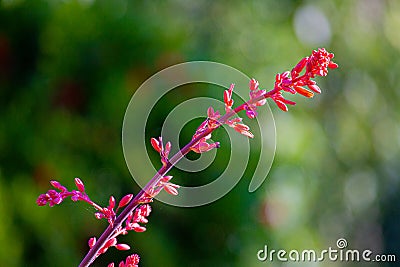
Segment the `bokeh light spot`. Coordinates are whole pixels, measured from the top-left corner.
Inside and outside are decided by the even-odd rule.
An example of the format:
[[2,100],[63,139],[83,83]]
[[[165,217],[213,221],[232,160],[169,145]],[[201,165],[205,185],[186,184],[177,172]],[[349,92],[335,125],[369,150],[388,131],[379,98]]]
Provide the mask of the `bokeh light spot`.
[[308,5],[299,8],[296,12],[294,18],[294,27],[297,37],[302,43],[314,46],[326,44],[330,42],[331,36],[331,27],[329,22],[327,18],[323,12],[318,8],[314,6]]

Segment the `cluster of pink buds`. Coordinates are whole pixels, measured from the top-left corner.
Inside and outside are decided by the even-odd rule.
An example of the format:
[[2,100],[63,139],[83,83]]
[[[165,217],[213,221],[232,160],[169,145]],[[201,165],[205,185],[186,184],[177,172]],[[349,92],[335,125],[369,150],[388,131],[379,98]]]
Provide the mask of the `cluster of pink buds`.
[[[266,94],[266,90],[259,90],[259,82],[253,78],[253,79],[250,80],[249,84],[250,94],[249,92],[250,99],[249,103],[244,107],[246,111],[246,115],[251,119],[255,118],[258,115],[256,110],[258,106],[261,106],[266,104],[266,99],[261,97]],[[254,100],[261,98],[263,98],[257,101]]]
[[[89,239],[89,251],[79,266],[87,267],[101,254],[106,252],[111,246],[119,250],[130,250],[130,245],[118,243],[117,239],[118,235],[126,235],[129,231],[142,232],[146,230],[144,225],[148,222],[147,218],[151,211],[150,202],[163,190],[172,195],[177,195],[179,186],[171,182],[172,176],[167,175],[168,171],[185,155],[191,151],[198,153],[203,153],[220,146],[219,142],[209,143],[213,131],[225,124],[249,138],[254,137],[247,125],[243,123],[243,119],[236,115],[243,109],[251,120],[257,116],[257,108],[266,104],[267,98],[271,98],[281,110],[288,111],[287,105],[294,105],[294,102],[283,97],[283,92],[294,94],[298,93],[306,97],[313,97],[314,93],[321,93],[320,89],[312,79],[318,76],[326,76],[329,69],[333,69],[339,66],[332,61],[334,55],[323,48],[313,51],[311,55],[302,59],[293,69],[276,75],[274,88],[269,91],[259,88],[259,82],[252,78],[249,83],[250,100],[233,109],[234,102],[232,96],[235,84],[231,84],[228,90],[225,90],[223,94],[225,114],[222,116],[210,106],[207,111],[207,118],[197,129],[190,142],[169,160],[169,154],[171,150],[171,143],[167,142],[164,147],[162,138],[151,138],[151,146],[160,154],[162,166],[145,187],[135,196],[131,194],[125,195],[117,205],[115,198],[111,196],[107,207],[102,207],[93,202],[86,194],[84,184],[79,178],[75,178],[76,190],[69,191],[57,181],[50,182],[55,189],[48,190],[48,192],[39,196],[36,203],[41,207],[47,204],[51,207],[59,204],[65,199],[69,197],[74,201],[83,201],[88,203],[96,209],[95,218],[100,219],[106,219],[110,226],[105,230],[98,240],[94,237]],[[119,267],[137,267],[139,262],[139,256],[134,254],[127,257],[125,261],[120,262]],[[107,267],[114,267],[114,263],[110,263]],[[124,208],[119,214],[118,210]]]
[[[236,114],[241,110],[245,110],[247,117],[254,119],[257,115],[257,107],[267,104],[267,98],[271,98],[281,110],[288,111],[287,105],[295,105],[296,103],[283,97],[282,92],[288,92],[292,94],[298,93],[307,97],[313,97],[313,92],[320,93],[321,91],[314,80],[310,80],[316,76],[326,76],[329,68],[333,69],[338,67],[337,63],[332,62],[333,54],[328,52],[323,48],[321,48],[312,52],[311,56],[303,58],[291,71],[287,71],[276,75],[274,89],[268,92],[264,89],[259,89],[259,82],[254,78],[250,80],[249,84],[250,94],[249,92],[250,100],[233,110],[234,101],[232,97],[233,91],[235,85],[231,84],[228,90],[225,90],[223,95],[225,112],[224,118],[210,106],[207,112],[207,119],[198,128],[192,138],[192,141],[197,140],[189,149],[197,153],[203,153],[220,146],[219,142],[212,143],[208,143],[212,132],[214,130],[223,124],[227,125],[236,131],[248,137],[253,138],[254,136],[251,132],[249,126],[243,123],[241,117],[237,117],[230,119],[232,115]],[[304,86],[307,86],[311,91],[307,90]],[[304,74],[300,76],[304,69]]]
[[[180,186],[169,182],[172,178],[174,176],[163,176],[158,182],[158,183],[153,186],[147,193],[147,198],[151,199],[158,195],[163,188],[167,193],[168,193],[172,195],[178,195],[178,191],[177,190]],[[168,141],[165,146],[165,149],[162,142],[162,137],[159,137],[158,140],[155,138],[151,138],[151,143],[153,148],[158,152],[159,152],[161,159],[161,161],[164,167],[167,166],[169,161],[168,158],[171,148],[171,143]]]
[[75,178],[75,184],[78,190],[67,191],[67,188],[62,185],[57,181],[50,181],[50,183],[55,189],[59,190],[59,192],[53,189],[49,190],[44,194],[41,194],[36,201],[37,205],[42,206],[49,204],[50,207],[60,204],[63,200],[69,197],[74,201],[83,201],[88,203],[91,205],[95,206],[96,210],[98,208],[95,203],[91,201],[85,191],[85,188],[83,183],[79,178]]
[[232,98],[232,93],[234,88],[234,84],[231,84],[229,89],[224,91],[224,96],[225,112],[227,113],[231,111],[233,106],[234,102]]
[[[252,78],[249,84],[250,92],[250,99],[244,106],[246,113],[249,118],[255,118],[257,114],[256,109],[257,106],[265,105],[266,101],[264,98],[253,103],[252,102],[254,98],[262,96],[265,92],[265,90],[258,90],[258,81]],[[227,119],[224,123],[238,132],[252,139],[254,136],[250,131],[250,127],[242,123],[242,117],[236,117],[232,119]],[[224,90],[224,95],[225,109],[227,113],[231,111],[233,100],[231,100],[232,95],[232,91],[235,85],[231,83],[229,90]],[[229,96],[229,98],[226,98],[225,95]]]
[[[221,125],[218,121],[218,120],[221,116],[219,112],[214,110],[212,107],[209,107],[207,111],[208,118],[198,127],[195,133],[192,138],[192,140],[194,140],[205,133],[206,131],[210,131],[210,133],[207,134],[198,141],[198,142],[191,146],[191,150],[196,153],[203,153],[211,150],[215,148],[219,148],[220,144],[219,142],[209,143],[207,142],[211,137],[211,131],[217,128]],[[231,100],[232,102],[233,104],[233,100]]]
[[172,176],[164,176],[152,187],[146,192],[146,196],[141,200],[144,202],[152,202],[152,199],[156,196],[163,190],[172,195],[178,195],[178,190],[177,190],[180,186],[176,184],[171,183],[170,180],[174,177]]
[[[94,207],[97,211],[94,216],[98,219],[106,219],[111,227],[114,224],[118,210],[129,204],[133,197],[133,194],[125,195],[119,202],[115,210],[116,204],[117,204],[115,198],[111,196],[107,207],[102,207],[91,200],[87,194],[86,194],[84,185],[81,179],[75,177],[75,184],[78,190],[69,191],[66,187],[62,185],[57,181],[50,181],[51,185],[57,190],[52,189],[45,193],[40,195],[36,201],[39,206],[43,206],[47,204],[51,207],[62,203],[66,198],[70,197],[72,201],[83,201]],[[130,246],[126,244],[119,244],[117,241],[117,236],[122,234],[123,235],[127,234],[131,230],[138,232],[142,232],[146,230],[146,228],[138,223],[144,224],[148,222],[147,217],[150,213],[152,208],[147,204],[139,206],[135,211],[130,213],[128,216],[125,227],[119,227],[115,230],[113,235],[102,245],[97,254],[97,256],[106,252],[110,247],[114,247],[119,250],[129,250]],[[96,237],[91,237],[88,242],[89,247],[92,248],[96,243]],[[129,260],[134,259],[138,262],[139,258],[135,253],[136,256]],[[131,266],[129,265],[120,265],[121,266]]]
[[[139,255],[135,254],[131,254],[133,255],[128,256],[125,261],[121,261],[118,266],[119,267],[138,267],[139,262],[140,258]],[[107,267],[113,267],[115,266],[114,263],[110,263]]]
[[[317,76],[326,76],[329,68],[333,69],[338,67],[338,65],[331,61],[335,54],[327,52],[323,47],[313,51],[310,57],[306,57],[299,61],[299,62],[290,72],[288,71],[276,75],[274,88],[268,97],[271,97],[278,107],[284,111],[288,111],[287,104],[292,105],[296,104],[295,102],[285,99],[280,91],[288,92],[292,94],[298,93],[308,98],[313,97],[314,93],[321,93],[321,89],[317,86],[315,81],[311,79]],[[300,76],[300,73],[305,69],[305,73]],[[311,91],[307,90],[305,86],[309,88]]]

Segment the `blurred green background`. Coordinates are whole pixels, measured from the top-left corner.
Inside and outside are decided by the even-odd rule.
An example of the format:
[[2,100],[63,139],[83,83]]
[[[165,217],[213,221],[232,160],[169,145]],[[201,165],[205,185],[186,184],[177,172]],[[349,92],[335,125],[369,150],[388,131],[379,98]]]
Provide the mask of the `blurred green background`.
[[[325,262],[311,263],[259,262],[256,253],[266,245],[271,249],[311,249],[320,250],[336,246],[337,238],[346,238],[351,249],[369,249],[376,253],[397,254],[397,264],[368,263],[368,266],[399,266],[400,258],[400,123],[400,33],[400,1],[375,0],[331,1],[209,1],[47,0],[1,0],[0,5],[0,260],[2,266],[77,266],[87,250],[87,238],[99,234],[107,225],[94,219],[92,209],[83,203],[66,202],[53,208],[35,206],[36,197],[50,188],[49,180],[55,179],[72,189],[74,176],[82,178],[92,199],[105,206],[111,193],[118,199],[125,194],[139,190],[130,175],[124,160],[121,144],[121,130],[124,113],[131,97],[140,84],[156,72],[173,64],[195,60],[212,60],[232,66],[259,80],[262,87],[272,88],[275,74],[289,69],[313,49],[324,47],[335,54],[335,61],[341,67],[318,81],[323,93],[310,100],[295,96],[298,105],[283,113],[271,104],[277,126],[277,152],[272,168],[262,187],[252,194],[247,191],[249,180],[244,176],[239,183],[228,195],[214,203],[198,208],[178,208],[155,202],[146,233],[128,234],[120,240],[131,244],[132,251],[141,255],[141,266],[363,266],[366,263]],[[129,253],[109,249],[93,266],[106,266],[108,262],[124,259]],[[226,160],[217,160],[211,168],[196,176],[196,181],[207,181],[224,168]],[[200,85],[184,95],[178,94],[182,101],[208,92]],[[192,122],[179,138],[187,141],[197,126]],[[159,111],[149,123],[160,127],[166,115]],[[178,96],[171,95],[159,104],[167,109]],[[175,172],[182,179],[191,179],[191,173]],[[229,155],[229,148],[218,152],[217,159]],[[159,129],[151,128],[148,137],[159,134]],[[225,139],[223,130],[215,136]]]

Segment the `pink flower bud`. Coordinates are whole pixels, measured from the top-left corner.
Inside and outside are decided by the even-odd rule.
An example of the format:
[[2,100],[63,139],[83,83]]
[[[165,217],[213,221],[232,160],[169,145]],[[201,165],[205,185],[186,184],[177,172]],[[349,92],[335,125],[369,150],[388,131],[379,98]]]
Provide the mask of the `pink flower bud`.
[[84,192],[85,190],[85,188],[83,182],[82,183],[81,179],[77,178],[74,179],[75,183],[76,186],[80,192]]
[[96,237],[93,237],[89,239],[88,244],[91,249],[95,244],[96,242]]
[[231,108],[233,104],[233,100],[231,98],[231,93],[230,95],[229,91],[225,90],[224,93],[224,102],[226,106],[230,108],[230,106]]
[[250,90],[253,91],[258,89],[259,85],[259,83],[256,79],[252,78],[250,81],[249,86]]
[[215,110],[211,107],[209,107],[207,111],[207,114],[208,118],[215,120],[217,120],[220,116],[219,112],[217,111],[213,111]]
[[257,112],[251,109],[246,109],[246,116],[247,114],[248,118],[253,119],[257,116]]
[[282,73],[281,76],[282,78],[286,80],[286,78],[287,80],[290,74],[290,72],[288,71],[286,71]]
[[112,238],[110,239],[105,243],[104,247],[108,247],[106,248],[114,246],[117,244],[117,240],[116,238]]
[[137,267],[137,264],[139,264],[140,259],[139,255],[135,254],[133,254],[129,256],[126,259],[126,265],[127,265],[131,264],[132,266],[133,267]]
[[166,144],[164,151],[164,155],[167,159],[168,158],[171,148],[171,143],[168,141]]
[[308,60],[308,57],[306,57],[301,60],[300,61],[293,69],[293,73],[294,72],[297,74],[301,72],[304,68]]
[[178,190],[173,186],[169,183],[168,183],[164,185],[164,190],[169,194],[174,195],[178,195]]
[[104,247],[100,249],[98,253],[99,254],[104,254],[108,249],[108,247]]
[[303,87],[301,86],[296,86],[293,88],[297,91],[296,92],[306,97],[311,98],[314,96],[314,93],[310,91],[309,91]]
[[248,126],[244,124],[239,123],[235,125],[235,128],[239,130],[246,130],[246,131],[250,129],[249,126]]
[[130,246],[126,244],[119,244],[115,245],[116,249],[121,250],[129,250],[130,248]]
[[145,205],[140,206],[139,210],[140,209],[142,215],[147,217],[147,215],[148,217],[151,211],[151,206],[147,204]]
[[317,94],[321,93],[321,90],[316,84],[312,85],[314,84],[310,84],[306,86],[308,87],[308,88],[316,93],[319,93]]
[[329,62],[328,67],[329,68],[333,69],[338,68],[338,64],[337,64],[333,62]]
[[241,123],[237,124],[233,126],[234,130],[235,130],[240,133],[248,137],[252,138],[255,136],[249,131],[249,127],[247,125],[243,124],[239,124]]
[[116,202],[114,197],[112,196],[110,196],[109,200],[109,204],[108,209],[111,210],[115,207]]
[[288,109],[286,105],[281,101],[277,99],[273,99],[274,101],[280,109],[286,112],[287,110],[288,112]]
[[296,103],[296,102],[286,99],[282,97],[283,98],[278,99],[281,101],[286,104],[293,105],[297,104]]
[[54,188],[58,189],[63,192],[67,191],[68,190],[57,181],[53,180],[54,181],[50,181],[50,183]]
[[174,176],[164,176],[163,179],[162,177],[160,181],[165,183],[170,181],[173,177]]
[[47,204],[48,200],[47,196],[45,195],[47,194],[41,194],[36,201],[37,205],[40,206],[45,206]]
[[151,138],[151,144],[154,149],[158,152],[162,151],[161,150],[160,142],[156,139],[155,138]]
[[133,197],[133,194],[127,194],[129,195],[124,196],[119,203],[118,208],[124,207],[125,206],[130,202]]
[[137,223],[133,223],[131,227],[132,227],[132,229],[136,232],[142,232],[146,231],[146,228],[142,226],[141,226]]

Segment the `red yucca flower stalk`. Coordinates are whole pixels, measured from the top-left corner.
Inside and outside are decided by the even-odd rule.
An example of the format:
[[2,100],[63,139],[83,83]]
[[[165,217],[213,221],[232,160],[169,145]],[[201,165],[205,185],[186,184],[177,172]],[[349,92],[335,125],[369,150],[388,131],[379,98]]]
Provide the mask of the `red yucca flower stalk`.
[[[78,178],[74,178],[77,190],[69,190],[56,181],[49,182],[55,188],[38,197],[37,204],[42,207],[47,204],[51,207],[59,204],[65,199],[70,197],[72,201],[83,201],[94,207],[96,219],[106,219],[109,225],[97,240],[95,236],[89,239],[88,244],[90,249],[79,266],[89,266],[100,255],[106,252],[111,246],[119,250],[130,250],[129,245],[118,243],[117,239],[118,235],[126,235],[129,231],[142,232],[146,230],[144,225],[148,222],[147,218],[151,211],[150,204],[154,197],[163,190],[172,195],[177,195],[179,186],[170,182],[173,177],[167,175],[168,171],[185,155],[191,151],[198,153],[203,153],[220,146],[219,142],[208,143],[214,130],[225,124],[242,134],[250,138],[254,137],[248,126],[244,124],[241,117],[236,116],[242,109],[250,119],[257,117],[257,107],[266,104],[266,99],[271,98],[283,112],[288,110],[287,105],[295,105],[293,101],[284,98],[283,93],[287,92],[291,94],[298,93],[306,97],[313,97],[314,93],[321,93],[320,89],[312,79],[318,76],[326,76],[329,70],[339,67],[336,63],[332,62],[333,54],[328,52],[323,48],[313,51],[311,55],[302,59],[293,69],[276,75],[274,88],[269,91],[260,88],[257,80],[251,79],[249,83],[250,99],[240,106],[233,108],[234,101],[232,97],[234,84],[230,85],[229,89],[224,91],[225,115],[221,114],[210,106],[207,111],[207,118],[197,129],[191,141],[176,154],[170,158],[171,142],[163,143],[162,137],[156,138],[151,138],[151,146],[160,154],[162,166],[144,188],[137,195],[130,194],[126,195],[117,203],[113,195],[109,199],[108,207],[102,207],[91,200],[85,191],[84,183]],[[139,258],[138,254],[132,254],[119,263],[119,267],[138,266]],[[108,267],[115,266],[111,262]],[[122,208],[122,211],[117,215]]]

